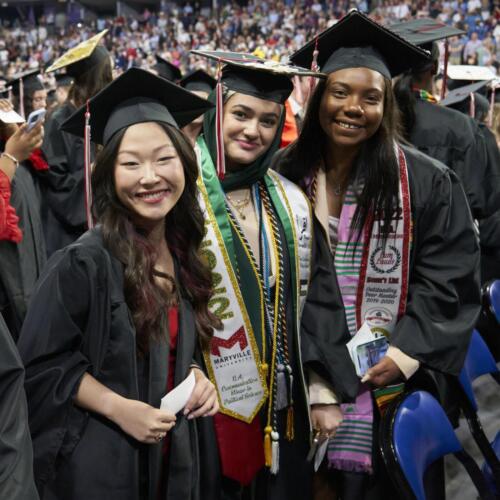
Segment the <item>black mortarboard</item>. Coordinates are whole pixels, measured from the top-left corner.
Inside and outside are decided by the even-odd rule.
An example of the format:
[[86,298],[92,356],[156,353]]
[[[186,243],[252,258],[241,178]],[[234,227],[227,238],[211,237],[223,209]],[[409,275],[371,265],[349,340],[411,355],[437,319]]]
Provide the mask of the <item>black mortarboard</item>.
[[431,18],[419,18],[390,25],[389,29],[409,42],[415,45],[419,46],[426,45],[444,39],[465,34],[465,31],[452,26],[450,26]]
[[24,95],[28,95],[33,93],[38,90],[44,90],[44,86],[42,82],[38,77],[40,73],[40,69],[35,69],[37,70],[32,70],[15,75],[8,83],[7,86],[12,88],[14,95],[18,96],[20,92],[20,84],[22,80]]
[[296,66],[283,64],[272,60],[265,60],[251,54],[220,51],[201,51],[193,50],[191,53],[217,61],[224,65],[222,71],[221,80],[225,88],[241,93],[282,104],[287,100],[293,89],[291,77],[295,75],[310,76],[321,76],[316,73]]
[[55,75],[56,83],[56,87],[61,87],[68,86],[72,85],[74,81],[73,77],[67,74],[61,73],[63,74],[57,74]]
[[187,90],[192,91],[203,91],[209,93],[215,88],[217,81],[207,73],[204,71],[199,69],[192,72],[180,80],[179,85]]
[[99,45],[100,41],[104,37],[108,30],[103,31],[87,40],[84,41],[69,50],[56,60],[46,71],[47,73],[61,69],[66,67],[66,73],[71,76],[76,77],[85,73],[97,65],[103,60],[111,56],[104,46]]
[[[181,128],[189,123],[212,107],[212,104],[167,80],[157,76],[148,71],[137,68],[131,68],[107,86],[89,101],[91,136],[92,141],[99,144],[106,144],[115,133],[122,129],[138,123],[149,122],[157,122],[164,123]],[[61,129],[78,136],[84,136],[86,107],[84,105],[62,124]]]
[[165,59],[155,54],[155,56],[157,63],[153,67],[158,73],[162,77],[170,81],[177,82],[182,78],[182,74],[179,68]]
[[[476,93],[488,84],[490,81],[486,80],[463,86],[455,89],[448,92],[446,98],[440,101],[440,104],[444,106],[452,106],[460,103],[470,98],[471,93]],[[489,106],[488,102],[486,98],[484,98],[487,104],[486,103],[487,108]]]
[[429,60],[429,56],[426,52],[400,37],[387,28],[380,25],[358,11],[354,9],[334,25],[324,31],[293,54],[290,59],[295,64],[305,67],[311,67],[317,50],[317,62],[319,69],[322,73],[330,73],[343,69],[361,67],[365,67],[378,72],[389,79],[409,69],[422,64]]

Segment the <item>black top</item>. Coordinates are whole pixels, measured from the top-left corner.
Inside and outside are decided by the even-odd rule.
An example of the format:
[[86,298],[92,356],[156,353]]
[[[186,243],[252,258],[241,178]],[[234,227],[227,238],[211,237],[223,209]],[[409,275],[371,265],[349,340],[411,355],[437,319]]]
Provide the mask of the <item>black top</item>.
[[158,75],[167,80],[174,82],[178,82],[182,78],[182,74],[179,68],[165,59],[155,54],[155,56],[157,63],[153,67],[158,73]]

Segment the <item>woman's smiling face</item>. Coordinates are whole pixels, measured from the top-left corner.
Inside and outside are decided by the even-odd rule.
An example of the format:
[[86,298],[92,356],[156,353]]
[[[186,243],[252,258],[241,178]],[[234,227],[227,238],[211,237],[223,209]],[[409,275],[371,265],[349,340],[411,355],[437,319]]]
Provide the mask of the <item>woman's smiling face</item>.
[[128,128],[123,136],[115,162],[115,187],[118,198],[127,208],[135,214],[136,222],[144,227],[152,226],[163,221],[165,217],[175,205],[182,194],[185,184],[184,169],[180,158],[168,135],[159,124],[152,122],[134,124]]
[[238,170],[254,162],[268,150],[272,143],[278,130],[282,109],[280,104],[244,94],[236,93],[224,103],[223,128],[224,148],[227,168],[231,170]]
[[381,124],[384,112],[384,100],[385,80],[381,74],[368,68],[348,68],[329,74],[320,104],[319,117],[320,125],[333,146],[351,149],[358,149],[366,141],[375,134]]

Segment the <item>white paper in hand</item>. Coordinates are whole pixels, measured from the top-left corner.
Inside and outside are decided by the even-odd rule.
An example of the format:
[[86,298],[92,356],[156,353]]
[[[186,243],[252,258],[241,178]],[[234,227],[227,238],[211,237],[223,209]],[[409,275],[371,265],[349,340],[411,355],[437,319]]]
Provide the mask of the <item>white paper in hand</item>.
[[192,393],[195,386],[195,376],[193,370],[188,377],[161,399],[161,404],[160,409],[176,414],[184,408],[188,401]]
[[0,110],[0,121],[7,124],[19,123],[23,123],[25,120],[22,118],[23,117],[13,110],[7,112],[3,111]]
[[358,346],[374,340],[376,337],[372,332],[370,328],[366,322],[365,322],[358,331],[351,339],[346,345],[352,360],[356,369],[356,372],[359,377],[361,377],[365,374],[361,372],[356,350]]

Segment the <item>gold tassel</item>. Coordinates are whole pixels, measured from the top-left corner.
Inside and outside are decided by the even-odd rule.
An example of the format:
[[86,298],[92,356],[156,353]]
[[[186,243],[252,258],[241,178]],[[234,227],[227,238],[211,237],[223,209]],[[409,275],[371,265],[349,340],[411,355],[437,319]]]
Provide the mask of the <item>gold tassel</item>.
[[289,406],[288,409],[287,413],[286,434],[285,436],[288,441],[293,441],[294,439],[294,413],[293,406]]
[[268,468],[272,466],[272,450],[271,439],[272,427],[270,426],[266,426],[264,430],[265,435],[264,438],[264,448],[265,460],[265,464]]

